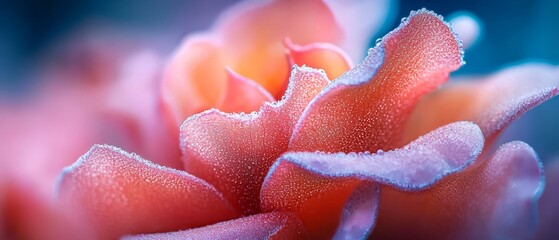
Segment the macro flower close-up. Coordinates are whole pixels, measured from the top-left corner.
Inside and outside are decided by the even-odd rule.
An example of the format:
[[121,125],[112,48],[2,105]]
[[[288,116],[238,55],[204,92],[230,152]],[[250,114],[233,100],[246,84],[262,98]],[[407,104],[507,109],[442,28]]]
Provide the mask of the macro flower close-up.
[[[514,63],[479,74],[461,73],[469,50],[482,47],[483,25],[474,14],[461,12],[445,17],[425,7],[409,9],[395,28],[387,27],[396,7],[408,7],[386,0],[307,0],[270,0],[266,1],[243,1],[214,11],[217,18],[209,28],[188,34],[175,45],[162,40],[173,35],[134,35],[107,28],[84,29],[55,44],[29,76],[38,83],[25,95],[0,101],[0,239],[554,239],[558,237],[559,203],[559,141],[541,137],[533,143],[522,138],[533,139],[538,127],[554,133],[555,112],[534,120],[512,122],[541,104],[557,107],[553,99],[559,92],[559,66],[551,60]],[[490,60],[493,53],[487,50],[483,55]]]

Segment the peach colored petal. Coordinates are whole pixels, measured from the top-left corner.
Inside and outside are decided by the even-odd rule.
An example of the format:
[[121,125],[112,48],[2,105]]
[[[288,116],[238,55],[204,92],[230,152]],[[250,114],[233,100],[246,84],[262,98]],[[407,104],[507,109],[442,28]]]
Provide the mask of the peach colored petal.
[[[326,238],[331,237],[337,227],[343,229],[345,221],[338,227],[340,212],[347,213],[342,211],[343,205],[362,180],[377,182],[408,191],[423,189],[435,183],[445,176],[460,170],[472,163],[481,151],[483,144],[483,137],[478,127],[471,123],[462,122],[443,127],[419,139],[402,149],[384,153],[373,154],[367,153],[352,154],[310,153],[294,152],[283,154],[272,167],[265,180],[261,192],[261,205],[264,211],[295,211],[301,219],[313,237],[318,238]],[[375,207],[377,203],[376,195],[369,195],[368,213],[365,209],[347,214],[354,214],[362,218],[369,216],[369,221],[363,220],[359,221],[361,227],[356,228],[354,234],[366,235],[374,222],[376,214]],[[375,185],[367,184],[367,189],[376,189]]]
[[164,239],[168,240],[177,239],[207,239],[218,240],[241,239],[308,239],[306,232],[297,217],[289,213],[273,212],[275,213],[266,213],[249,216],[199,228],[183,231],[164,233],[130,236],[123,238],[126,240],[152,240]]
[[541,64],[527,64],[506,69],[481,81],[461,81],[434,92],[421,100],[412,114],[407,124],[403,144],[439,126],[456,121],[472,121],[479,125],[488,140],[492,140],[512,121],[530,109],[544,102],[559,93],[559,68]]
[[462,64],[462,55],[460,45],[451,30],[441,18],[430,11],[421,10],[411,13],[410,17],[398,28],[383,38],[376,47],[371,50],[365,61],[337,79],[309,104],[296,126],[289,146],[291,150],[298,151],[352,152],[384,150],[394,148],[401,136],[405,122],[420,97],[434,89],[447,80],[448,74]]
[[127,153],[117,148],[105,145],[101,146],[96,145],[73,165],[65,169],[60,179],[58,197],[60,204],[68,208],[79,210],[84,209],[84,214],[101,238],[113,238],[128,234],[146,233],[176,230],[202,226],[220,221],[231,219],[238,215],[220,193],[207,183],[184,172],[156,165],[143,159],[136,155]]
[[283,42],[284,38],[291,38],[294,42],[305,45],[314,42],[325,42],[334,43],[340,41],[342,33],[331,11],[323,1],[315,0],[306,1],[288,0],[270,0],[259,2],[245,2],[236,6],[223,15],[214,28],[224,40],[224,51],[226,51],[226,64],[236,72],[251,79],[260,84],[274,96],[278,98],[283,95],[282,88],[289,74],[289,67],[285,59]]
[[543,188],[542,166],[532,148],[523,142],[511,142],[500,147],[491,158],[478,164],[472,165],[465,170],[449,176],[433,186],[423,191],[415,192],[404,192],[385,187],[382,190],[379,218],[372,236],[377,238],[400,239],[413,238],[419,236],[428,239],[528,239],[533,236],[536,225],[537,202]]
[[265,104],[258,113],[248,114],[227,114],[213,109],[191,117],[181,126],[181,148],[183,152],[183,160],[186,171],[209,182],[217,187],[234,206],[245,214],[253,214],[259,211],[258,199],[260,187],[268,169],[280,154],[286,150],[288,141],[295,123],[310,100],[329,82],[325,74],[317,70],[303,67],[294,67],[288,89],[283,99],[278,102]]
[[353,67],[352,62],[342,49],[339,48],[332,44],[326,43],[313,43],[308,45],[302,46],[292,43],[290,39],[286,39],[285,44],[287,48],[287,54],[290,65],[296,64],[300,66],[303,65],[310,67],[324,70],[330,80],[335,79],[348,70]]
[[220,44],[213,36],[206,35],[193,36],[186,40],[172,58],[165,70],[162,88],[162,96],[164,104],[172,118],[176,121],[177,125],[183,122],[188,116],[218,105],[221,98],[225,91],[225,86],[227,79],[227,73],[224,66],[225,62]]
[[258,109],[266,102],[272,102],[275,100],[270,93],[257,83],[236,73],[227,67],[227,80],[225,93],[218,108],[222,111],[227,112],[242,112],[249,113]]

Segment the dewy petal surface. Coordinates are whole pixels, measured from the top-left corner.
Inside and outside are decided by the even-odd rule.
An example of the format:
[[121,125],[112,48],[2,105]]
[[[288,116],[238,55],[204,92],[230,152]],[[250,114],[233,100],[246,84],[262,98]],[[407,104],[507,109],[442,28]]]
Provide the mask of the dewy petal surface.
[[492,139],[512,121],[530,109],[550,99],[559,92],[559,67],[542,64],[526,64],[508,68],[480,81],[472,81],[466,80],[454,83],[446,87],[436,91],[422,99],[412,114],[407,124],[403,144],[437,127],[456,121],[472,121],[479,125],[487,139]]
[[351,61],[344,51],[332,44],[326,43],[313,43],[308,45],[302,46],[294,44],[288,39],[286,39],[285,44],[287,48],[287,54],[290,65],[296,64],[300,66],[303,65],[314,68],[323,69],[326,73],[329,79],[335,79],[354,66]]
[[383,239],[403,239],[421,236],[427,239],[528,239],[533,237],[536,225],[537,201],[543,189],[543,179],[542,166],[532,148],[523,142],[512,142],[502,145],[491,158],[478,164],[472,165],[465,170],[449,176],[426,190],[417,192],[404,192],[387,187],[382,190],[379,218],[372,237]]
[[[295,211],[301,219],[313,237],[328,238],[336,228],[342,206],[350,194],[363,180],[376,182],[389,185],[402,190],[419,190],[431,185],[445,176],[464,168],[476,158],[483,148],[483,137],[478,127],[474,124],[466,122],[461,122],[442,127],[424,136],[402,149],[384,153],[373,154],[365,153],[339,154],[290,152],[281,156],[271,169],[263,185],[261,193],[261,204],[264,211]],[[355,233],[365,234],[368,232],[365,227]],[[372,211],[377,204],[375,200],[368,209]],[[376,212],[369,212],[369,216],[376,216]],[[363,214],[362,210],[352,214]]]
[[184,172],[156,165],[145,160],[136,155],[127,153],[115,147],[104,145],[96,145],[73,165],[65,169],[60,179],[58,196],[60,203],[71,209],[84,210],[84,215],[91,221],[91,225],[99,234],[99,238],[115,238],[127,234],[169,231],[202,226],[237,217],[238,213],[232,208],[219,192],[205,182]]
[[289,213],[274,212],[272,213],[264,213],[219,223],[199,228],[183,231],[164,233],[140,235],[125,237],[125,240],[152,240],[165,239],[167,240],[178,239],[220,240],[239,239],[304,239],[308,238],[305,231],[300,222],[293,214]]
[[363,62],[337,79],[310,103],[297,125],[290,143],[290,150],[299,151],[352,152],[371,151],[394,148],[402,133],[405,122],[420,97],[434,89],[447,80],[449,73],[462,65],[462,55],[460,45],[448,25],[433,13],[425,10],[410,13],[410,17],[398,28],[383,38],[376,47],[370,50],[369,55]]
[[303,67],[294,67],[291,78],[285,97],[279,102],[265,104],[258,113],[248,114],[227,114],[214,109],[193,116],[185,121],[181,128],[181,148],[183,152],[183,160],[186,171],[207,181],[217,187],[235,207],[246,214],[253,214],[259,212],[259,193],[261,185],[269,168],[281,153],[285,151],[295,123],[310,100],[318,94],[329,82],[325,74],[319,70]]

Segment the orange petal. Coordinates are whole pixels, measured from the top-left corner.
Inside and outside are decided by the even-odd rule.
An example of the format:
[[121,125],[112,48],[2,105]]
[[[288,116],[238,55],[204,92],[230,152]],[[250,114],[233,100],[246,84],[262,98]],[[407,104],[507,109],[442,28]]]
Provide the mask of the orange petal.
[[217,106],[225,91],[225,86],[227,79],[227,74],[224,67],[224,62],[222,50],[217,41],[211,36],[203,35],[192,37],[186,40],[170,61],[165,70],[162,88],[162,96],[164,104],[169,115],[179,125],[189,116],[207,109]]
[[328,82],[326,75],[318,70],[301,67],[294,67],[288,89],[282,101],[265,104],[258,113],[248,114],[227,114],[214,109],[193,116],[185,121],[181,128],[181,148],[183,152],[183,160],[186,171],[207,181],[217,187],[234,206],[245,214],[253,214],[259,212],[259,191],[263,180],[268,169],[281,153],[285,151],[295,123],[308,103]]
[[477,164],[472,165],[464,171],[449,176],[430,188],[419,192],[403,192],[386,187],[382,189],[379,217],[376,228],[373,232],[373,237],[384,239],[408,239],[412,238],[433,239],[530,239],[534,233],[536,225],[537,202],[543,188],[543,178],[541,164],[531,147],[521,142],[511,142],[500,147],[492,158]]
[[285,44],[288,50],[287,53],[290,65],[296,64],[300,66],[305,65],[310,67],[324,70],[330,80],[336,79],[338,77],[343,73],[349,70],[353,65],[348,57],[343,50],[332,44],[326,43],[314,43],[304,46],[300,46],[292,43],[290,39],[286,39]]
[[136,155],[125,152],[117,148],[106,145],[102,146],[96,145],[73,165],[65,169],[60,179],[58,197],[63,205],[72,209],[83,209],[86,217],[91,221],[91,225],[98,233],[101,239],[116,238],[125,234],[160,232],[169,231],[202,226],[233,218],[238,215],[220,193],[207,183],[184,172],[156,165],[145,160]]
[[480,126],[486,138],[490,140],[500,133],[509,123],[530,109],[551,98],[559,93],[559,68],[540,64],[528,64],[510,68],[502,71],[481,81],[463,81],[454,83],[447,87],[434,92],[420,101],[407,123],[403,144],[437,127],[456,121],[472,121]]
[[249,113],[257,110],[266,102],[273,102],[274,100],[273,96],[261,86],[257,83],[236,73],[232,69],[226,68],[228,76],[227,80],[225,93],[219,107],[220,110],[226,112],[242,112]]
[[284,95],[282,89],[289,74],[289,66],[285,61],[283,39],[290,38],[295,42],[302,44],[309,44],[313,42],[325,42],[334,43],[340,40],[342,33],[331,11],[324,2],[315,0],[307,1],[279,0],[272,0],[263,2],[247,2],[240,4],[225,14],[216,25],[216,29],[224,40],[227,59],[225,63],[238,73],[251,79],[263,86],[274,96],[278,98]]
[[274,212],[255,215],[219,223],[199,228],[183,231],[164,233],[141,235],[125,237],[124,240],[131,240],[135,239],[142,240],[155,240],[164,239],[168,240],[177,239],[224,239],[222,240],[232,239],[307,239],[308,237],[299,220],[292,214],[288,213]]
[[391,149],[395,147],[403,132],[404,125],[413,108],[422,96],[446,81],[450,72],[458,68],[462,63],[460,45],[451,30],[441,18],[430,11],[422,10],[412,13],[408,19],[398,28],[383,38],[379,44],[369,52],[369,56],[359,65],[337,79],[310,103],[297,125],[290,143],[290,149],[296,151],[354,152],[384,150]]

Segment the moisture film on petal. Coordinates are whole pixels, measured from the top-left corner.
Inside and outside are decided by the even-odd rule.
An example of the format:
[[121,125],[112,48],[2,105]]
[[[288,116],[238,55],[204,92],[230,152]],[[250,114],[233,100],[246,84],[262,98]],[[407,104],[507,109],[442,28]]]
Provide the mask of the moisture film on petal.
[[202,226],[236,217],[238,214],[215,188],[203,181],[184,172],[156,165],[143,159],[136,155],[125,152],[115,147],[104,145],[96,145],[73,165],[65,169],[60,178],[58,196],[59,202],[70,209],[83,210],[84,216],[90,220],[93,227],[98,233],[100,238],[114,238],[127,234],[169,231]]
[[422,99],[412,114],[407,124],[403,144],[439,126],[456,121],[472,121],[479,125],[487,139],[493,139],[512,121],[530,109],[548,100],[559,93],[559,67],[542,64],[527,64],[509,68],[502,71],[481,81],[463,81],[454,83],[446,87],[436,91]]
[[210,110],[194,116],[186,120],[181,128],[181,148],[183,152],[183,160],[186,171],[207,181],[217,187],[235,207],[246,214],[255,213],[259,210],[258,196],[261,184],[269,168],[281,153],[285,151],[295,123],[310,100],[324,88],[329,81],[323,72],[313,69],[302,67],[295,67],[292,72],[291,81],[285,96],[281,101],[273,103],[266,103],[258,113],[248,114],[228,114],[215,110]]
[[[391,239],[412,238],[416,236],[421,236],[427,239],[528,239],[533,236],[536,225],[537,202],[543,188],[542,166],[532,148],[523,142],[511,142],[500,147],[494,155],[489,159],[443,179],[432,187],[420,192],[405,192],[383,187],[379,215],[381,216],[373,233],[374,237]],[[405,231],[401,230],[405,225]]]
[[272,213],[264,213],[219,223],[199,228],[182,231],[165,233],[138,235],[125,237],[124,240],[153,240],[164,239],[169,240],[178,239],[207,239],[218,240],[241,239],[307,239],[308,237],[305,230],[298,219],[293,214],[289,213],[274,212]]
[[385,36],[376,47],[370,50],[369,55],[363,62],[337,79],[322,92],[310,103],[297,125],[290,143],[290,149],[295,151],[356,152],[394,148],[401,136],[405,122],[420,97],[434,89],[447,80],[449,73],[462,65],[462,54],[459,42],[447,24],[439,16],[425,10],[415,12],[397,29]]

